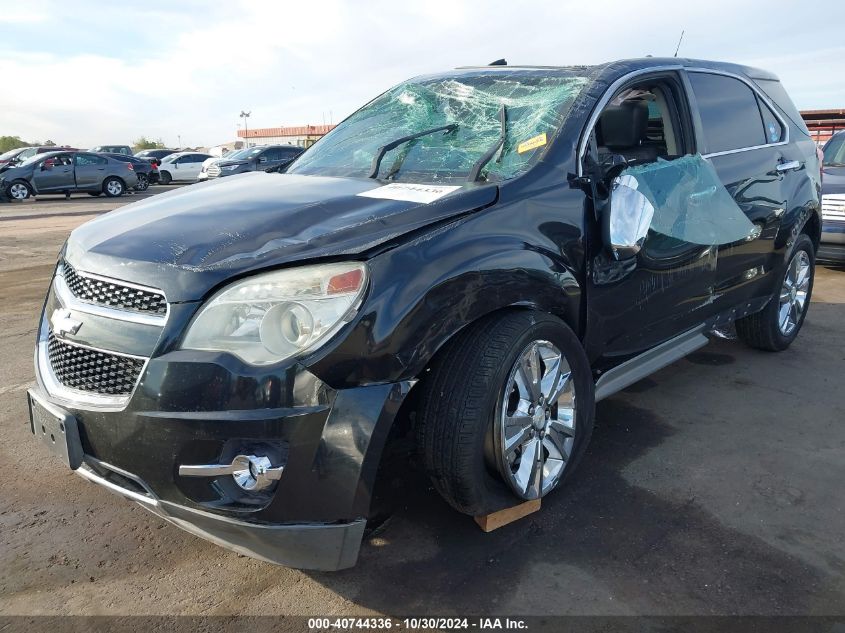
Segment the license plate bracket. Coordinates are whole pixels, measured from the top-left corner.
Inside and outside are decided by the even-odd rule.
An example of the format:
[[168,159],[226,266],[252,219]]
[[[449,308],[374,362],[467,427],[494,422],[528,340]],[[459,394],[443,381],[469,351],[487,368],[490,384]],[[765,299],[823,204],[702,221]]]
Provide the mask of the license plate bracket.
[[55,456],[59,457],[70,469],[75,470],[82,464],[83,454],[77,421],[75,417],[52,404],[44,401],[30,389],[27,393],[28,397],[31,430],[33,434],[41,440]]

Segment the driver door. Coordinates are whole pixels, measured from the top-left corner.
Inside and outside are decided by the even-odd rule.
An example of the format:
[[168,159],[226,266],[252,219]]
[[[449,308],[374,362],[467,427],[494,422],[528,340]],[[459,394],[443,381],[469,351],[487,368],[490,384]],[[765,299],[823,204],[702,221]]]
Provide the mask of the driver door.
[[65,153],[49,156],[41,161],[39,165],[34,166],[32,181],[33,185],[38,193],[47,193],[60,191],[71,190],[75,188],[74,172],[71,154]]
[[[696,219],[706,219],[713,194],[713,182],[697,182],[701,173],[712,176],[700,156],[695,155],[695,142],[684,82],[676,73],[664,73],[622,89],[607,103],[593,131],[585,162],[585,173],[591,173],[594,226],[587,283],[588,311],[587,347],[592,358],[604,357],[612,363],[643,352],[693,328],[712,315],[712,295],[715,278],[716,249],[706,230],[699,230]],[[634,248],[614,248],[612,242],[629,241]],[[620,226],[630,234],[620,240]]]

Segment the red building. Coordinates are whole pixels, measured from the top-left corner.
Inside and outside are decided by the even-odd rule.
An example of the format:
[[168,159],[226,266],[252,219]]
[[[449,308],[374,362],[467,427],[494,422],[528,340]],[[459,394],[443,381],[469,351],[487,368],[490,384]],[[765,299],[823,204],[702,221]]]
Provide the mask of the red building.
[[845,109],[826,109],[824,110],[806,110],[800,112],[814,140],[819,144],[823,144],[836,132],[845,130]]

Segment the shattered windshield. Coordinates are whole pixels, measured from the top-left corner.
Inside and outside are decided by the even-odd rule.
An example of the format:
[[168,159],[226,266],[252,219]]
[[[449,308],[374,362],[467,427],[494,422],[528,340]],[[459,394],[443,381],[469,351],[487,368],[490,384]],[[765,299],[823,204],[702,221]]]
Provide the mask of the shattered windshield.
[[523,173],[540,157],[568,115],[574,101],[589,79],[568,71],[489,72],[462,76],[412,80],[397,86],[372,101],[339,125],[300,157],[286,172],[307,175],[369,177],[379,148],[406,137],[446,126],[450,129],[424,134],[387,151],[380,161],[377,177],[381,180],[427,183],[464,181],[478,160],[497,145],[502,135],[501,108],[506,107],[505,144],[481,170],[480,180],[505,180]]

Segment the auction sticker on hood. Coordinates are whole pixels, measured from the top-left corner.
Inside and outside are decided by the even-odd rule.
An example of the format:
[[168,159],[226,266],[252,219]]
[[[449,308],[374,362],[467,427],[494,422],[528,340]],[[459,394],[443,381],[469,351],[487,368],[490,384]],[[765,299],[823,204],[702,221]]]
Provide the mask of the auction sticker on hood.
[[374,198],[407,201],[428,204],[437,200],[462,187],[459,186],[452,186],[430,185],[407,183],[391,183],[391,184],[356,194],[360,196]]

